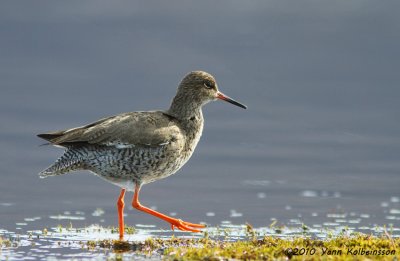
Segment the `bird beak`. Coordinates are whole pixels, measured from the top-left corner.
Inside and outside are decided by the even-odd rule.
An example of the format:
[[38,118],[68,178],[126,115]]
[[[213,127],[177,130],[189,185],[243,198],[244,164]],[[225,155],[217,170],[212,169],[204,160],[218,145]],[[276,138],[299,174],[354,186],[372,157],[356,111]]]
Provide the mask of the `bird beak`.
[[231,98],[220,92],[217,92],[217,94],[216,98],[222,100],[223,100],[235,105],[244,109],[248,109],[246,108],[248,107],[236,101]]

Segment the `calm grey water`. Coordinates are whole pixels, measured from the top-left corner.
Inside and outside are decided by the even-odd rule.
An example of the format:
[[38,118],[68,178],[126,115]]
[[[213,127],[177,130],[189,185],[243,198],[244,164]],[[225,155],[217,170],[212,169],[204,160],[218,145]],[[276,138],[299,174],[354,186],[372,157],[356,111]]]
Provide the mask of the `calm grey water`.
[[[214,74],[222,91],[247,105],[250,109],[244,110],[223,102],[211,103],[204,108],[205,126],[203,136],[192,158],[176,175],[142,187],[141,203],[193,222],[204,222],[214,227],[226,221],[236,224],[250,223],[257,227],[267,226],[276,218],[281,225],[302,224],[323,226],[348,225],[358,230],[391,224],[397,229],[400,224],[400,122],[399,113],[400,21],[398,1],[356,1],[335,2],[243,1],[204,1],[192,4],[176,1],[149,3],[93,1],[43,2],[1,2],[0,7],[0,228],[18,233],[71,222],[77,227],[98,223],[104,226],[117,225],[115,203],[120,189],[88,173],[81,172],[42,180],[36,174],[49,165],[62,153],[61,149],[39,145],[44,143],[34,136],[41,132],[79,126],[106,116],[129,111],[167,108],[180,80],[188,71],[202,69]],[[167,224],[128,208],[126,222],[131,225],[146,224],[168,229]],[[96,209],[101,209],[101,215],[96,215]]]

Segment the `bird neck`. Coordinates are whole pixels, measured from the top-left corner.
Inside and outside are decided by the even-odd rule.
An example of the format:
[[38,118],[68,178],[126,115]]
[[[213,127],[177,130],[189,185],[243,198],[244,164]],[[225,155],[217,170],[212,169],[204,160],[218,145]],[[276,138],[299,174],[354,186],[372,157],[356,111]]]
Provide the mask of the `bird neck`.
[[167,111],[168,114],[182,121],[189,120],[197,119],[202,120],[202,111],[201,109],[203,104],[199,101],[198,103],[197,101],[184,96],[177,94],[179,95],[175,96],[172,102],[170,107]]
[[178,93],[174,98],[169,109],[165,112],[169,115],[177,119],[181,128],[186,135],[185,147],[183,151],[187,154],[187,159],[189,158],[197,144],[201,136],[203,128],[204,120],[202,112],[202,103]]

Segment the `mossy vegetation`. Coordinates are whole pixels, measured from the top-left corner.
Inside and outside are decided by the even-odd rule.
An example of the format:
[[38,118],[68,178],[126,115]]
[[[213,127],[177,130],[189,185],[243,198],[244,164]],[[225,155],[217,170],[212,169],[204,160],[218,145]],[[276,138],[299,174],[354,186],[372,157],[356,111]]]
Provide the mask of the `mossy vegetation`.
[[11,241],[7,239],[2,239],[4,238],[0,237],[0,249],[4,247],[12,247],[12,243]]
[[238,241],[229,240],[228,237],[217,239],[211,239],[206,232],[203,238],[182,238],[172,237],[169,239],[160,239],[152,238],[148,239],[143,242],[132,242],[113,240],[91,241],[86,243],[89,249],[101,248],[106,249],[110,249],[118,253],[127,252],[135,252],[141,255],[160,255],[163,259],[170,260],[282,260],[318,260],[322,259],[327,260],[399,260],[400,256],[400,238],[392,238],[387,232],[381,236],[375,236],[356,233],[350,236],[345,234],[334,237],[329,237],[323,240],[299,235],[289,238],[281,238],[273,236],[261,236],[249,225],[246,226],[246,238]]
[[[124,228],[124,231],[126,235],[131,235],[136,233],[136,230],[134,226],[127,226],[127,224]],[[119,232],[119,228],[115,227],[109,227],[108,229],[110,230],[112,234],[116,233],[117,235]]]
[[239,241],[233,241],[215,240],[207,238],[197,239],[185,239],[172,237],[171,239],[149,239],[143,242],[132,242],[113,240],[92,241],[87,242],[87,246],[92,249],[97,247],[102,248],[111,249],[118,253],[123,252],[134,251],[140,254],[149,255],[160,254],[164,259],[171,260],[227,260],[231,259],[238,260],[285,260],[289,259],[294,260],[318,260],[322,259],[329,260],[363,260],[367,258],[371,260],[398,260],[400,257],[400,238],[377,237],[367,235],[359,234],[354,236],[342,236],[325,240],[298,237],[290,239],[284,239],[268,236],[261,239],[251,239]]
[[[159,238],[155,236],[139,241],[122,241],[109,239],[111,234],[118,233],[118,228],[89,227],[80,229],[72,228],[72,225],[53,228],[49,231],[45,228],[29,234],[28,238],[33,246],[37,236],[46,237],[47,242],[54,237],[58,247],[80,246],[83,251],[100,252],[104,251],[118,253],[113,258],[123,260],[129,254],[127,258],[137,256],[144,256],[160,258],[166,260],[294,260],[400,260],[400,237],[393,237],[391,232],[384,228],[379,235],[368,235],[356,232],[352,232],[345,228],[339,231],[325,231],[325,236],[318,237],[304,224],[294,233],[287,233],[291,230],[283,226],[278,226],[274,223],[270,225],[268,232],[254,228],[249,224],[236,227],[223,228],[219,227],[207,229],[202,236],[197,235],[181,237],[172,236]],[[79,239],[79,241],[69,240],[59,240],[59,235],[69,232],[76,235],[100,232],[106,239],[98,240],[91,240]],[[0,237],[0,248],[18,247],[18,239]],[[127,226],[125,230],[126,234],[141,233],[139,229]]]
[[180,245],[179,247],[171,246],[164,251],[164,255],[169,258],[175,260],[215,260],[228,259],[251,260],[290,259],[297,260],[319,260],[323,258],[330,260],[361,260],[366,258],[385,260],[393,260],[394,257],[400,258],[400,239],[392,239],[375,237],[362,235],[351,237],[342,237],[326,240],[315,240],[307,238],[282,239],[268,236],[261,239],[231,242],[211,241],[199,241],[194,244]]

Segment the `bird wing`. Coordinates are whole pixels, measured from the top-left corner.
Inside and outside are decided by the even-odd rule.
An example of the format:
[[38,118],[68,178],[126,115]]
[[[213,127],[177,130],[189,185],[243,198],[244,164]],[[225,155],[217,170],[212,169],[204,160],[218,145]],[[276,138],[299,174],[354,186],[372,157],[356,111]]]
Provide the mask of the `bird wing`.
[[79,143],[85,143],[110,146],[115,146],[119,148],[141,146],[150,146],[150,147],[166,145],[172,141],[181,140],[182,136],[180,128],[173,122],[173,118],[159,111],[151,112],[133,112],[125,113],[105,118],[90,124],[76,128],[41,134],[37,135],[55,145],[67,146]]

